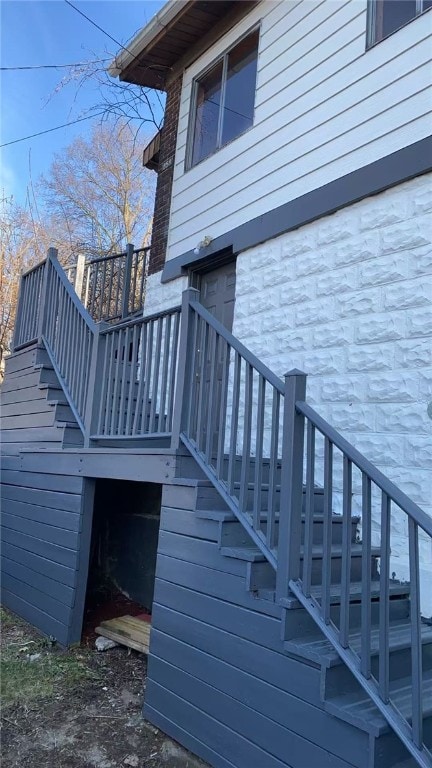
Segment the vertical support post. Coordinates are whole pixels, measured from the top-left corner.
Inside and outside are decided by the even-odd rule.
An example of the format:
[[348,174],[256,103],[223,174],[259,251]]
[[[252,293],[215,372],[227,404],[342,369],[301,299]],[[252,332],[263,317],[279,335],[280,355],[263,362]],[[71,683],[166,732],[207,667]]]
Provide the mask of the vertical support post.
[[[85,434],[84,435],[84,447],[89,447],[90,443],[90,437],[94,432],[94,427],[97,414],[97,408],[100,403],[101,390],[104,377],[100,376],[103,348],[107,338],[100,336],[100,331],[107,327],[107,323],[97,323],[94,330],[88,379],[86,391],[86,398],[84,421]],[[102,337],[103,343],[100,342]]]
[[82,293],[84,276],[85,264],[85,254],[79,253],[77,257],[76,266],[75,278],[74,285],[75,290],[80,300],[82,301]]
[[23,306],[24,286],[24,278],[22,273],[21,273],[18,291],[17,306],[15,318],[13,334],[11,348],[11,353],[15,352],[15,350],[19,343],[23,310]]
[[126,245],[126,252],[124,276],[123,282],[122,303],[122,319],[126,318],[129,313],[129,300],[131,285],[132,268],[134,245],[129,243]]
[[185,419],[188,412],[188,400],[191,396],[192,391],[193,361],[192,336],[191,332],[193,312],[190,306],[190,302],[199,300],[199,290],[192,288],[187,288],[182,295],[182,303],[180,336],[177,378],[174,402],[173,421],[171,447],[177,449],[180,443],[180,435],[185,425]]
[[296,410],[296,401],[305,401],[306,391],[306,374],[299,370],[294,369],[285,375],[285,388],[282,445],[282,455],[278,555],[278,562],[276,582],[276,596],[277,600],[288,597],[290,580],[298,580],[300,572],[301,521],[302,511],[303,481],[304,416]]
[[58,254],[58,250],[53,247],[49,247],[47,253],[47,257],[45,263],[44,271],[38,309],[39,311],[37,331],[37,337],[39,341],[44,333],[47,308],[48,283],[50,268],[50,262],[57,260]]

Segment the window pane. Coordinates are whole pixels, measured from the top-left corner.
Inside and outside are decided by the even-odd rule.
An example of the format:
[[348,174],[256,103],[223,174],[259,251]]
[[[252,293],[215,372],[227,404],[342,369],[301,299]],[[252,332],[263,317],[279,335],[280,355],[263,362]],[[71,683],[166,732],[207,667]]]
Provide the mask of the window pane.
[[195,118],[194,135],[192,157],[192,165],[203,159],[212,153],[217,148],[217,138],[221,93],[222,71],[222,62],[219,62],[214,68],[197,83],[196,113]]
[[256,83],[258,43],[259,32],[256,31],[240,42],[228,55],[227,77],[224,104],[222,131],[222,143],[224,144],[242,133],[252,125],[253,119]]
[[381,37],[385,37],[393,32],[415,17],[416,13],[416,0],[384,0],[383,5],[383,20],[382,33]]

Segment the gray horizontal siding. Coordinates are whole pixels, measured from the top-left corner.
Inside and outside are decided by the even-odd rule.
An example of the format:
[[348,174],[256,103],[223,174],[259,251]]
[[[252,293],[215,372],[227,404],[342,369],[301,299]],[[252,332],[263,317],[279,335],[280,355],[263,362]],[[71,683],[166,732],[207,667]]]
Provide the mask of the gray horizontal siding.
[[63,494],[81,494],[83,482],[82,478],[69,475],[55,475],[44,473],[24,472],[3,467],[1,478],[2,484],[50,491],[59,491]]
[[54,638],[60,643],[66,645],[68,641],[69,629],[66,625],[51,616],[45,611],[40,609],[27,600],[23,599],[14,593],[2,587],[2,603],[11,610],[23,618],[37,628],[43,633]]
[[[192,508],[183,508],[188,496],[191,503],[197,499],[196,489],[187,489],[180,495],[178,508],[164,506],[162,510],[153,608],[150,652],[144,712],[147,718],[216,767],[255,768],[309,768],[316,766],[331,768],[363,767],[362,761],[368,746],[367,737],[346,724],[342,724],[325,712],[320,699],[321,672],[318,666],[300,663],[284,654],[281,636],[281,609],[271,601],[255,598],[246,590],[246,562],[222,556],[219,549],[219,524],[217,520],[199,518]],[[298,611],[299,628],[303,626],[304,612]],[[163,496],[165,501],[172,496],[166,486]]]
[[75,592],[73,588],[57,581],[33,570],[28,567],[6,557],[3,557],[2,566],[2,579],[5,573],[26,584],[30,584],[44,594],[52,597],[67,606],[72,606]]
[[[249,700],[247,705],[244,701],[240,701],[179,668],[153,655],[150,662],[151,667],[149,674],[151,682],[157,681],[157,686],[161,686],[181,698],[187,690],[188,701],[221,724],[235,729],[250,741],[251,751],[254,747],[267,754],[260,767],[272,765],[275,758],[282,766],[288,764],[294,767],[345,768],[352,764],[321,748],[307,739],[263,715],[254,708],[256,704],[255,700]],[[287,699],[285,706],[286,722],[290,723],[290,705]],[[267,692],[261,685],[259,695],[264,698]],[[311,730],[316,726],[310,713],[311,720],[309,724]],[[259,764],[252,757],[252,761],[248,765]],[[247,693],[242,690],[242,696],[246,699]],[[231,674],[230,689],[234,682]],[[244,761],[238,763],[239,766],[246,765]],[[239,677],[237,683],[242,683]]]
[[51,508],[73,512],[80,512],[81,497],[79,494],[65,493],[44,489],[37,489],[29,487],[21,487],[17,485],[7,485],[2,477],[2,497],[9,500],[20,501],[30,504],[43,506],[47,508]]
[[78,531],[80,528],[80,516],[76,513],[31,504],[27,503],[3,499],[3,512],[29,520],[54,525],[68,531]]
[[221,597],[236,605],[259,610],[269,615],[280,617],[281,609],[272,602],[265,600],[259,600],[251,596],[246,590],[244,578],[220,571],[217,574],[217,579],[213,569],[161,554],[158,554],[157,565],[157,576],[167,581],[178,584],[214,597]]
[[[368,736],[345,723],[343,724],[323,710],[280,688],[256,677],[256,651],[255,655],[255,666],[247,673],[240,669],[237,663],[237,654],[232,655],[229,663],[220,659],[220,653],[216,656],[155,630],[156,637],[152,642],[157,643],[159,658],[191,674],[203,682],[243,703],[309,742],[322,749],[331,753],[336,751],[340,757],[363,768],[362,764],[355,761],[356,752],[363,761],[363,754],[358,753],[368,747]],[[160,682],[157,668],[152,667],[150,675]]]
[[[24,491],[28,496],[37,498],[41,503],[37,505],[9,498],[3,498],[2,531],[2,600],[5,605],[33,624],[44,633],[53,636],[63,645],[80,640],[87,570],[87,559],[91,528],[91,507],[86,510],[81,496],[77,494],[65,494],[32,488],[6,485],[7,493],[14,491]],[[51,504],[56,497],[65,506],[72,505],[76,511],[43,506],[44,501]],[[41,476],[40,483],[49,483]],[[25,477],[28,483],[28,473],[22,473]],[[12,470],[16,476],[21,473]]]

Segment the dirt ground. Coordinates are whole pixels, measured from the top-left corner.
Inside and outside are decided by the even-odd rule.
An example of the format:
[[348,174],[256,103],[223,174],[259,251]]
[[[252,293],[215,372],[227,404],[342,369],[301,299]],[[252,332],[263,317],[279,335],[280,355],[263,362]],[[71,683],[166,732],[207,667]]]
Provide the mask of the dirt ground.
[[106,652],[96,652],[93,644],[64,651],[41,637],[28,625],[2,608],[1,665],[2,714],[1,719],[1,755],[3,768],[207,768],[204,764],[142,718],[141,711],[145,684],[146,656],[119,646]]

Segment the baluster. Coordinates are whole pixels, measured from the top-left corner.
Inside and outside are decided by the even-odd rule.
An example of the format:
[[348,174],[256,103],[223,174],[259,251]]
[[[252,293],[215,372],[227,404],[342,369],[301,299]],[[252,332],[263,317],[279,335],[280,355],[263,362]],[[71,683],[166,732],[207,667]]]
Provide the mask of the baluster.
[[180,313],[177,311],[174,316],[174,326],[171,344],[170,366],[168,384],[167,418],[166,431],[172,431],[172,426],[174,402],[178,353],[180,320]]
[[229,365],[231,350],[230,345],[220,336],[220,344],[223,349],[222,371],[220,387],[221,387],[220,395],[219,414],[218,439],[217,452],[216,469],[218,478],[223,479],[225,472],[225,438],[226,430],[227,408],[228,385]]
[[160,388],[159,403],[159,413],[158,432],[167,432],[166,407],[167,393],[168,371],[171,342],[171,329],[172,317],[171,315],[167,315],[164,320],[164,328],[162,352],[162,372]]
[[[115,332],[111,332],[108,334],[104,335],[105,342],[105,359],[108,359],[108,366],[106,392],[106,396],[104,406],[104,429],[103,434],[109,434],[109,429],[110,419],[113,403],[112,393],[113,391],[114,361]],[[102,420],[102,410],[100,413],[100,420]],[[106,370],[106,366],[104,364],[104,370]],[[109,348],[109,355],[107,351]]]
[[391,500],[383,490],[381,505],[381,544],[380,567],[380,592],[379,615],[379,688],[381,699],[387,704],[389,700],[389,598],[390,576],[390,546]]
[[315,426],[309,421],[307,421],[307,443],[306,454],[307,458],[306,473],[305,515],[304,530],[303,574],[302,572],[303,591],[306,597],[310,597],[311,593],[313,553],[314,502],[315,466]]
[[324,447],[324,508],[323,531],[323,554],[322,577],[322,586],[321,609],[323,619],[327,625],[330,621],[331,589],[331,561],[332,539],[333,489],[333,445],[330,440],[326,436]]
[[152,379],[152,375],[154,356],[153,357],[154,335],[154,327],[155,321],[151,320],[148,324],[148,341],[146,353],[146,362],[144,374],[145,378],[141,418],[141,432],[146,434],[149,430],[149,413],[150,387]]
[[124,273],[121,314],[123,319],[129,315],[129,300],[131,284],[132,266],[134,244],[128,243],[126,247],[126,251]]
[[245,391],[244,410],[243,433],[241,465],[240,480],[239,503],[240,508],[243,512],[247,512],[248,502],[249,480],[250,458],[251,433],[252,413],[253,375],[253,369],[251,365],[245,361]]
[[285,387],[283,425],[279,530],[278,561],[276,592],[278,599],[289,597],[289,581],[298,581],[300,574],[301,513],[302,509],[303,477],[304,416],[296,409],[296,402],[305,400],[306,388],[306,376],[302,371],[294,370],[285,375]]
[[228,462],[228,488],[230,495],[234,495],[235,477],[236,473],[235,471],[237,459],[237,435],[238,427],[239,405],[240,384],[241,370],[241,358],[239,353],[235,351],[234,364],[234,372],[233,391],[231,413],[230,448]]
[[110,434],[115,435],[116,433],[118,420],[117,415],[119,407],[120,377],[120,372],[122,352],[122,337],[123,333],[121,328],[120,330],[115,332],[117,355],[115,366],[112,409],[110,423]]
[[212,462],[212,453],[214,449],[215,417],[215,389],[217,385],[217,373],[219,349],[218,338],[215,329],[209,329],[211,337],[209,358],[210,372],[209,389],[207,401],[207,419],[205,435],[205,452],[208,463]]
[[256,432],[256,447],[254,479],[253,512],[253,526],[256,531],[260,530],[261,524],[262,498],[263,451],[264,431],[265,407],[265,399],[266,381],[263,376],[259,373],[258,386],[257,421]]
[[409,546],[410,590],[411,653],[412,665],[412,732],[413,740],[417,747],[421,748],[423,740],[423,691],[422,668],[422,647],[421,624],[420,585],[420,570],[419,553],[418,526],[413,519],[408,518]]
[[134,400],[136,381],[137,366],[138,360],[139,346],[138,342],[141,327],[136,323],[133,328],[131,356],[132,356],[130,377],[129,396],[127,409],[125,433],[127,435],[132,434],[132,415],[134,408]]
[[361,609],[361,671],[365,678],[369,679],[371,675],[371,571],[372,567],[371,548],[371,482],[368,476],[362,472],[362,586]]
[[147,377],[147,350],[148,330],[149,322],[145,321],[141,331],[139,349],[140,360],[139,365],[139,379],[137,393],[137,399],[133,424],[132,434],[138,434],[140,430],[140,426],[142,418],[143,408],[143,400],[144,384]]
[[[267,525],[266,538],[268,546],[273,549],[275,542],[276,494],[277,496],[278,454],[279,436],[280,406],[281,394],[275,389],[273,389],[272,415],[271,430],[269,473],[268,484]],[[279,491],[279,520],[281,517],[282,512],[281,503],[281,491]]]
[[205,419],[204,415],[208,401],[206,394],[207,354],[208,348],[209,326],[204,320],[201,323],[201,336],[199,344],[199,352],[200,356],[199,360],[198,387],[197,425],[196,432],[196,443],[199,450],[202,445],[202,440],[205,433]]
[[129,365],[129,341],[130,329],[128,326],[124,332],[124,346],[122,372],[121,389],[119,409],[119,417],[117,427],[117,434],[121,435],[125,435],[126,432],[125,427],[126,415],[125,411],[126,407],[126,397],[127,377],[127,373]]
[[163,316],[154,321],[157,326],[155,349],[153,353],[153,385],[152,390],[148,429],[149,433],[154,433],[160,429],[156,430],[156,418],[158,402],[160,397],[160,378],[159,374],[160,370],[162,336],[164,320]]
[[344,454],[343,461],[343,511],[342,534],[342,553],[341,578],[340,630],[339,635],[341,646],[347,649],[349,642],[350,593],[351,559],[351,530],[352,488],[352,463]]

